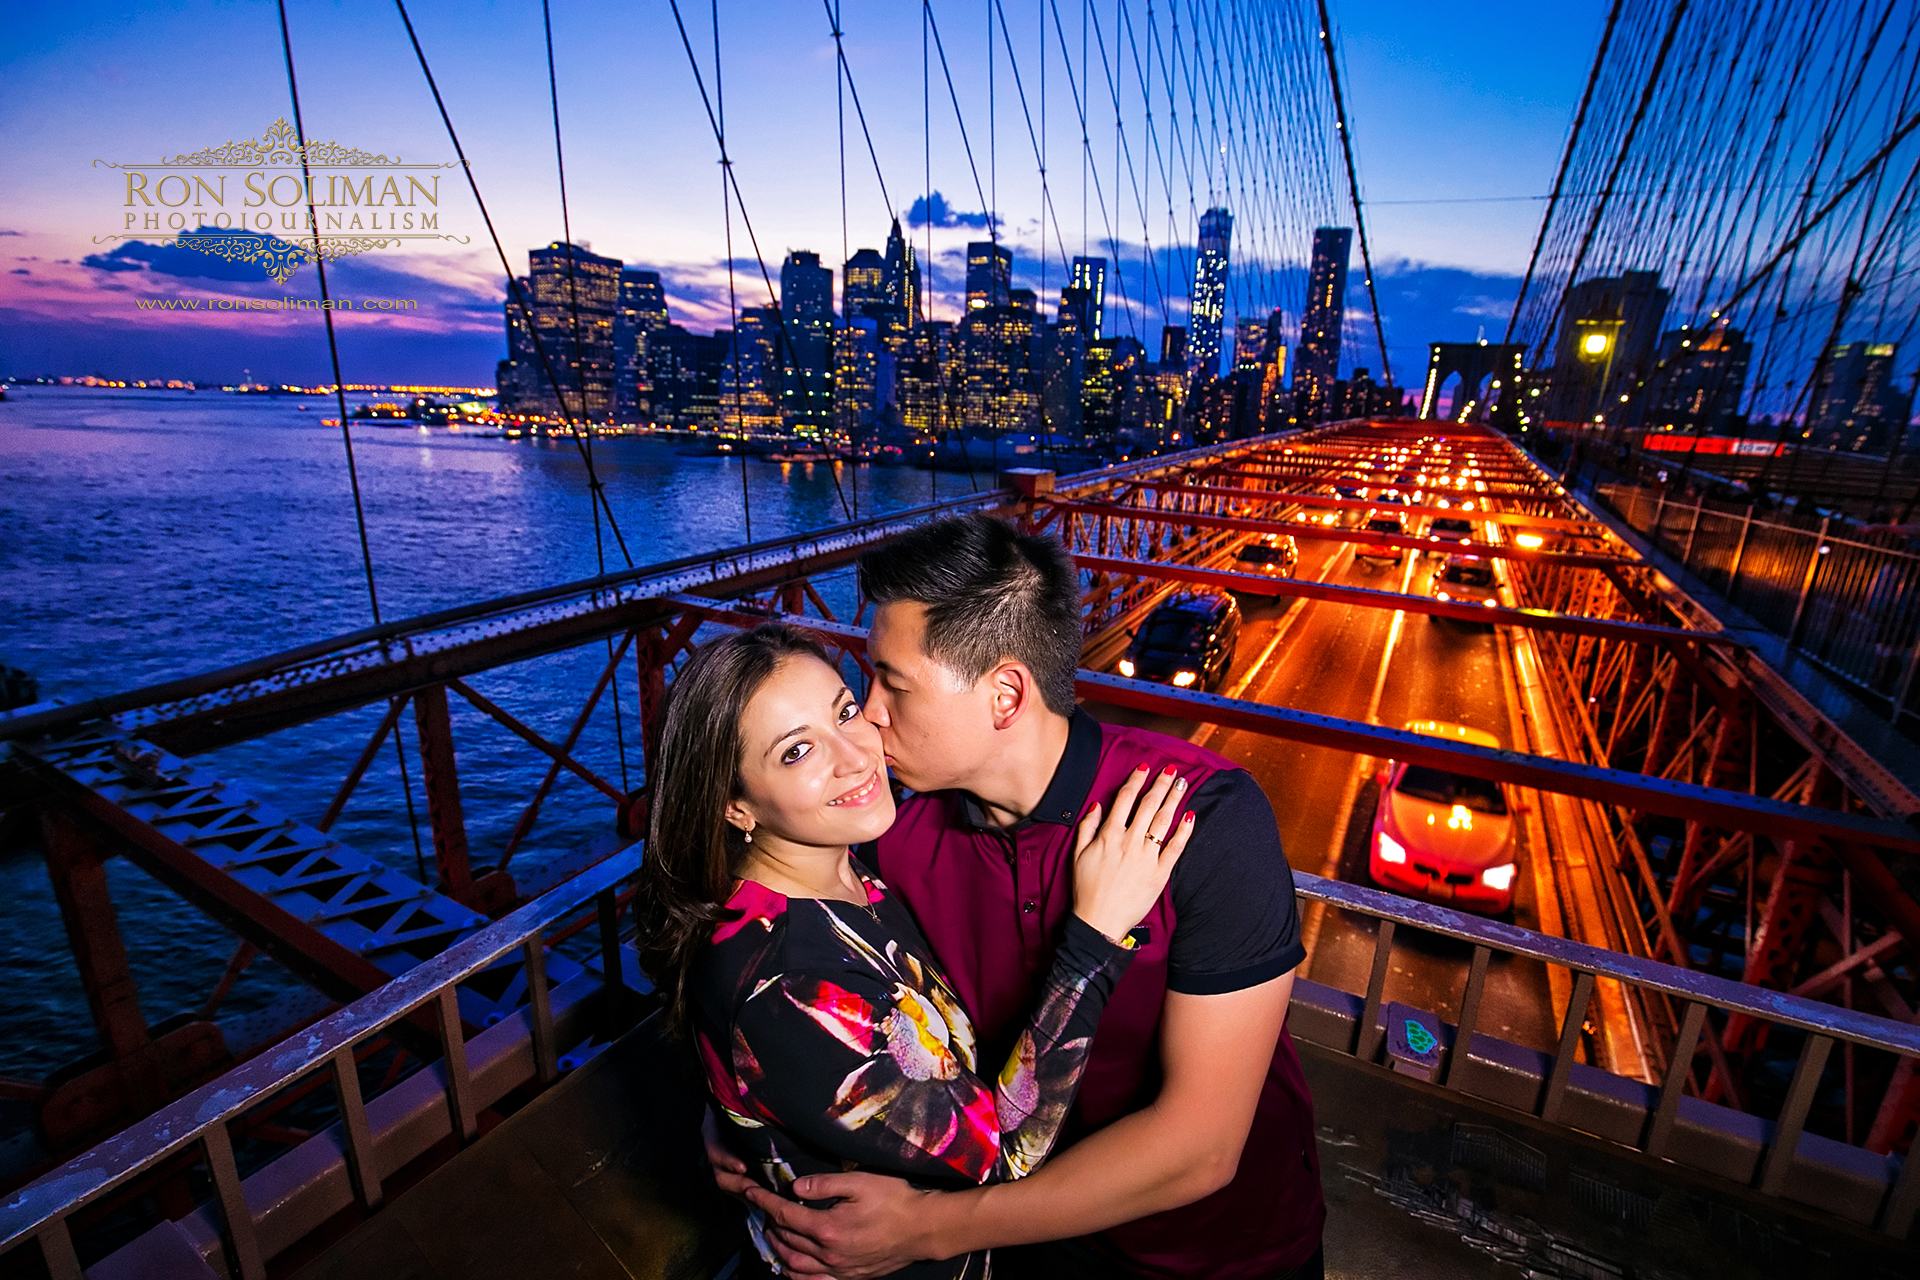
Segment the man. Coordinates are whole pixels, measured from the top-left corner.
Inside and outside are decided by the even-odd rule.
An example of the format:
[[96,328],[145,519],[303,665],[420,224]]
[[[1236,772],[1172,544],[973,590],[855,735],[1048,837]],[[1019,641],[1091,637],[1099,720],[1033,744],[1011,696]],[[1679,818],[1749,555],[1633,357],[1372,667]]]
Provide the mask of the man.
[[963,1191],[923,1192],[898,1179],[858,1173],[801,1178],[794,1190],[818,1209],[766,1193],[717,1152],[720,1184],[767,1210],[788,1271],[863,1280],[917,1261],[993,1247],[997,1275],[1061,1277],[1204,1276],[1225,1280],[1307,1280],[1321,1276],[1322,1200],[1309,1094],[1283,1021],[1301,948],[1292,879],[1267,798],[1247,773],[1223,758],[1164,735],[1099,723],[1073,701],[1083,631],[1079,578],[1069,553],[1052,537],[1025,535],[988,516],[967,516],[924,525],[862,559],[861,587],[877,607],[867,649],[876,672],[864,713],[880,729],[894,776],[913,793],[869,857],[913,911],[978,1028],[981,1062],[1004,1061],[1050,962],[1053,942],[1070,908],[1075,824],[1139,765],[1176,768],[1192,784],[1196,830],[1100,1023],[1062,1148],[1027,1180]]

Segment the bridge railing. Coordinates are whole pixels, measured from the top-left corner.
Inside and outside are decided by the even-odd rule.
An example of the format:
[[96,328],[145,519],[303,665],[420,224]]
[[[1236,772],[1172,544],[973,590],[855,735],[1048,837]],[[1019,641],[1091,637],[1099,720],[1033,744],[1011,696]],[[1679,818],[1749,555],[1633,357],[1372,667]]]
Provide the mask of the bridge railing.
[[[1835,1044],[1885,1052],[1906,1072],[1920,1059],[1920,1027],[1588,945],[1362,886],[1295,872],[1300,898],[1374,921],[1374,946],[1366,991],[1353,994],[1303,978],[1296,982],[1287,1026],[1296,1038],[1609,1141],[1649,1158],[1670,1162],[1906,1240],[1920,1211],[1920,1160],[1877,1152],[1808,1131],[1807,1125]],[[1683,1011],[1671,1066],[1658,1086],[1612,1074],[1579,1060],[1596,985],[1610,981],[1674,1003]],[[1696,1050],[1707,1060],[1706,1079],[1727,1022],[1743,1019],[1801,1041],[1795,1069],[1773,1119],[1707,1102],[1695,1087]],[[1552,1054],[1489,1035],[1478,1024],[1494,961],[1530,960],[1567,970],[1573,982]],[[1455,940],[1473,950],[1453,1023],[1390,999],[1388,988],[1397,934],[1404,946],[1406,931]]]
[[[1297,891],[1307,903],[1372,919],[1375,945],[1366,991],[1352,994],[1302,978],[1297,982],[1288,1027],[1297,1038],[1568,1129],[1610,1140],[1621,1147],[1904,1239],[1920,1209],[1920,1163],[1872,1152],[1806,1131],[1806,1119],[1835,1044],[1920,1059],[1920,1027],[1687,971],[1356,885],[1296,872]],[[317,1203],[312,1187],[327,1180],[307,1170],[293,1195],[273,1164],[242,1182],[227,1127],[254,1106],[318,1073],[329,1073],[340,1096],[342,1124],[314,1140],[364,1212],[382,1206],[382,1179],[397,1169],[389,1119],[362,1101],[353,1048],[413,1014],[435,1016],[451,1051],[427,1077],[438,1134],[477,1140],[477,1112],[506,1089],[497,1070],[483,1082],[467,1051],[498,1031],[532,1040],[532,1074],[545,1084],[559,1074],[558,1046],[581,1019],[558,1016],[537,983],[521,1028],[494,1028],[464,1043],[450,997],[455,985],[517,948],[536,964],[546,931],[590,902],[599,908],[603,948],[613,948],[613,891],[638,866],[639,854],[629,849],[323,1021],[283,1050],[244,1065],[28,1187],[0,1207],[0,1256],[36,1238],[53,1280],[80,1280],[83,1274],[68,1228],[69,1217],[162,1164],[198,1149],[211,1176],[217,1219],[202,1210],[198,1246],[209,1266],[247,1280],[267,1275],[267,1262],[347,1204]],[[1749,1018],[1803,1038],[1796,1069],[1777,1116],[1771,1121],[1717,1106],[1689,1094],[1693,1043],[1726,1018]],[[1672,999],[1683,1007],[1681,1053],[1659,1087],[1621,1078],[1577,1060],[1596,984],[1609,980]],[[1477,1025],[1493,965],[1528,960],[1567,969],[1574,980],[1552,1055],[1493,1037]],[[1454,1023],[1394,1001],[1387,988],[1396,947],[1412,933],[1453,940],[1473,951]],[[598,981],[618,995],[618,958]]]
[[[328,1017],[277,1050],[265,1053],[162,1109],[0,1202],[0,1258],[36,1239],[51,1280],[84,1280],[68,1219],[151,1171],[182,1158],[202,1160],[213,1184],[221,1260],[239,1280],[265,1280],[268,1261],[294,1239],[343,1208],[326,1195],[346,1176],[352,1199],[369,1212],[383,1203],[382,1183],[415,1154],[452,1133],[462,1145],[478,1138],[478,1114],[513,1088],[549,1085],[560,1076],[562,1050],[611,1024],[589,1025],[580,991],[550,990],[545,975],[546,932],[591,903],[598,915],[603,971],[596,979],[603,1013],[617,1014],[624,985],[615,890],[640,865],[637,845],[606,860]],[[305,1169],[291,1190],[274,1195],[242,1184],[229,1126],[277,1095],[323,1072],[331,1081],[341,1119],[336,1132],[315,1136],[333,1171]],[[425,1017],[436,1027],[445,1053],[439,1062],[370,1101],[363,1096],[355,1049],[406,1020]],[[455,988],[516,951],[528,970],[528,999],[515,1026],[497,1024],[468,1042],[463,1033]],[[280,1159],[300,1164],[300,1150]],[[272,1164],[254,1178],[272,1177]]]
[[1915,712],[1909,705],[1920,656],[1920,555],[1841,534],[1826,519],[1813,528],[1756,517],[1753,508],[1727,509],[1702,499],[1674,500],[1666,490],[1624,485],[1601,485],[1598,494],[1623,519],[1731,603],[1786,640],[1789,646],[1885,704],[1892,719]]

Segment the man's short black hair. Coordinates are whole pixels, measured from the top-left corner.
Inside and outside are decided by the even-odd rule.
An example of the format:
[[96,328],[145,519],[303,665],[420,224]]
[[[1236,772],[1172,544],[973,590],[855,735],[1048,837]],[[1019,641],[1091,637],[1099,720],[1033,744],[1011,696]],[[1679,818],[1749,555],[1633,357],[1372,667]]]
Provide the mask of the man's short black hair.
[[1035,674],[1045,706],[1066,717],[1075,709],[1074,683],[1082,648],[1082,607],[1078,572],[1069,551],[1052,535],[1021,533],[1005,521],[981,513],[944,519],[917,527],[860,557],[859,576],[863,594],[876,605],[910,600],[926,606],[925,652],[970,684],[1007,658],[1022,662]]

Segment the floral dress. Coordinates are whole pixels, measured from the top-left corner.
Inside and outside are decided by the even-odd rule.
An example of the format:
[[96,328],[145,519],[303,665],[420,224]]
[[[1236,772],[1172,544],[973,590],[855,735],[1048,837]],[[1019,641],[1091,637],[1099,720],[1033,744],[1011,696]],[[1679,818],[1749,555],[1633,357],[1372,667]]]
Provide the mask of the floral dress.
[[[1071,915],[1036,1008],[995,1078],[979,1075],[973,1025],[934,961],[915,920],[876,877],[860,872],[869,903],[788,898],[752,881],[743,882],[726,905],[740,917],[718,925],[694,972],[692,1027],[709,1086],[720,1108],[722,1138],[771,1189],[786,1195],[799,1176],[859,1169],[905,1177],[919,1186],[956,1188],[1023,1177],[1037,1166],[1054,1143],[1070,1108],[1101,1012],[1132,953]],[[913,1265],[895,1274],[905,1277],[985,1277],[991,1260],[982,1254]],[[768,1264],[778,1271],[759,1210],[748,1210],[749,1233]]]

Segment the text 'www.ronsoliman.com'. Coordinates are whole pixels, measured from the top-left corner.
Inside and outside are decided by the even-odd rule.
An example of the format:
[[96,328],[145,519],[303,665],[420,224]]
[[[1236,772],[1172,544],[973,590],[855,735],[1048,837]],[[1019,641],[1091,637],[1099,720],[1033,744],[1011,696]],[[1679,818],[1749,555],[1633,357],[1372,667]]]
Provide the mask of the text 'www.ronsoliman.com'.
[[286,297],[282,298],[142,298],[133,300],[137,309],[143,311],[223,312],[317,311],[418,312],[418,300],[368,298],[319,300]]

